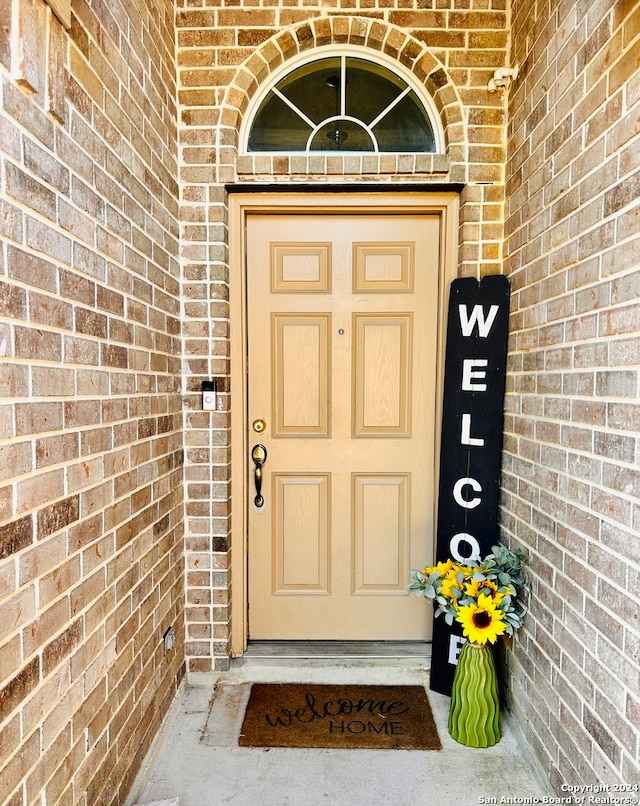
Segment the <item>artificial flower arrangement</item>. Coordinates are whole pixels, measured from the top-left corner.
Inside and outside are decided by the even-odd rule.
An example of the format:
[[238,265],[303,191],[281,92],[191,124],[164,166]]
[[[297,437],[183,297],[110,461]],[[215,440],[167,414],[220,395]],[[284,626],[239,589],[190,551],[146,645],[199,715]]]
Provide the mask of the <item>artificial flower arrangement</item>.
[[433,601],[436,606],[435,616],[443,614],[449,626],[455,620],[462,625],[464,635],[470,642],[482,645],[495,642],[499,635],[512,636],[522,624],[526,609],[522,600],[526,586],[524,567],[528,556],[518,548],[514,554],[503,545],[492,546],[492,553],[474,565],[448,560],[422,570],[411,570],[409,589]]

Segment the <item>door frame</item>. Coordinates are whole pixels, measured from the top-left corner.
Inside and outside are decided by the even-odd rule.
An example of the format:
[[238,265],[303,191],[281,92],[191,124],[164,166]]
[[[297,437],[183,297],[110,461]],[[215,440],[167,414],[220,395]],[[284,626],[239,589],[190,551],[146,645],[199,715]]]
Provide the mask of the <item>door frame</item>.
[[[246,221],[251,214],[337,213],[354,214],[434,214],[440,217],[440,258],[439,262],[436,379],[436,424],[441,422],[447,311],[450,283],[457,275],[457,256],[459,196],[457,192],[401,191],[370,191],[328,192],[320,189],[316,192],[247,192],[229,193],[229,208],[230,396],[231,478],[230,482],[231,564],[230,573],[231,591],[231,656],[240,657],[247,648],[249,633],[247,572],[248,566],[248,517],[249,475],[247,393],[248,370],[247,321]],[[434,499],[436,503],[440,447],[440,432],[436,427],[435,450]]]

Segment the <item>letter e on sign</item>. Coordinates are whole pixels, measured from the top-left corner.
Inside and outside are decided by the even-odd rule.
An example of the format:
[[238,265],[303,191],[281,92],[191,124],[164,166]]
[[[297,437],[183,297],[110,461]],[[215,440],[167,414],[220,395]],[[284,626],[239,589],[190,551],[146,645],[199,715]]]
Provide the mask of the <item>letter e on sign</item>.
[[461,387],[463,391],[486,391],[487,387],[486,383],[480,383],[481,380],[486,380],[486,371],[475,368],[485,367],[489,364],[487,359],[467,359],[463,360],[462,379]]
[[452,634],[450,637],[448,662],[453,665],[457,665],[460,652],[462,647],[467,640],[466,638]]

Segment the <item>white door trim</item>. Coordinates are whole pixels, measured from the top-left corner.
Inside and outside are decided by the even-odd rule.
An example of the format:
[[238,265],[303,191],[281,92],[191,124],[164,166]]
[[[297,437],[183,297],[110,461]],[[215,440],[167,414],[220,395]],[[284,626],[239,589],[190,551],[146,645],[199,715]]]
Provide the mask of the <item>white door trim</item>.
[[[248,469],[247,376],[246,220],[248,215],[264,213],[297,213],[306,211],[336,213],[438,214],[441,222],[440,237],[441,250],[439,269],[437,389],[438,399],[437,424],[441,421],[446,315],[450,283],[457,276],[458,194],[453,192],[393,192],[284,192],[232,193],[229,197],[229,257],[230,263],[229,286],[230,311],[231,475],[230,504],[231,539],[231,652],[233,656],[243,655],[248,642],[247,575]],[[437,428],[436,439],[436,469],[439,463],[439,432]]]

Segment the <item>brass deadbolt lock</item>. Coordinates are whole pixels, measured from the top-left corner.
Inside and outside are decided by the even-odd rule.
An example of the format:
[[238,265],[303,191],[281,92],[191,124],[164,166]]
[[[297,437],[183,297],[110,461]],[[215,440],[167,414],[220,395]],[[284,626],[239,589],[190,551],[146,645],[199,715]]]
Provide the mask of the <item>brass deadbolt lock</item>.
[[266,424],[265,420],[261,419],[257,419],[253,421],[252,427],[254,431],[258,433],[263,433],[266,428]]

